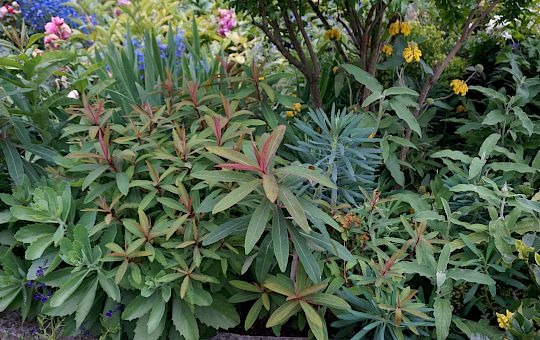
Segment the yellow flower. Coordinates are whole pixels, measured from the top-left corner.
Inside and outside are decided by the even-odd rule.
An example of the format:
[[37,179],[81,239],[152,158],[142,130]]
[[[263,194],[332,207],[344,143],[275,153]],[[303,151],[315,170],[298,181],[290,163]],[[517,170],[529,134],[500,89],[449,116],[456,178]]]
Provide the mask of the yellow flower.
[[406,36],[410,35],[411,31],[411,29],[410,24],[406,22],[402,22],[400,25],[400,32],[405,36]]
[[418,48],[418,44],[414,42],[409,42],[407,47],[404,50],[403,55],[407,63],[411,63],[413,60],[417,62],[419,62],[422,55],[422,51]]
[[337,28],[334,27],[334,28],[327,30],[324,34],[324,38],[328,40],[340,40],[341,36],[341,31]]
[[391,56],[393,53],[393,48],[392,46],[388,44],[384,44],[382,48],[382,52],[388,56]]
[[262,81],[266,78],[264,76],[260,76],[258,79],[260,81]]
[[337,74],[338,70],[339,72],[339,67],[338,66],[334,66],[332,70],[334,74]]
[[298,112],[300,112],[302,108],[302,107],[301,103],[294,103],[293,105],[293,109]]
[[496,313],[497,317],[497,321],[500,328],[505,329],[509,328],[511,319],[513,318],[514,313],[513,313],[508,310],[506,310],[506,314]]
[[295,117],[297,113],[294,111],[286,111],[285,116],[286,114],[286,117],[290,118]]
[[374,138],[375,134],[375,132],[373,132],[367,137],[370,139]]
[[400,33],[400,22],[401,21],[397,20],[396,21],[389,25],[389,31],[390,35],[394,36]]
[[462,113],[467,111],[467,109],[462,105],[460,105],[456,107],[456,112],[458,113]]
[[455,94],[458,95],[465,96],[468,91],[468,87],[465,81],[463,80],[455,79],[450,82],[450,85]]

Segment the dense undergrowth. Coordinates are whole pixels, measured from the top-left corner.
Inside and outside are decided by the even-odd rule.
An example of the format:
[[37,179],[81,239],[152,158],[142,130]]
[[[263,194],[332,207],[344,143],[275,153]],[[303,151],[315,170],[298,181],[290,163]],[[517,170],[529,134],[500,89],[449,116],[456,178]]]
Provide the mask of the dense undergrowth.
[[112,1],[30,1],[8,2],[0,9],[3,36],[0,63],[0,167],[0,311],[18,310],[24,319],[39,319],[34,338],[54,339],[62,335],[92,334],[104,339],[207,339],[223,329],[252,334],[303,335],[318,339],[538,339],[540,332],[540,124],[537,112],[540,104],[540,42],[536,1],[360,1]]

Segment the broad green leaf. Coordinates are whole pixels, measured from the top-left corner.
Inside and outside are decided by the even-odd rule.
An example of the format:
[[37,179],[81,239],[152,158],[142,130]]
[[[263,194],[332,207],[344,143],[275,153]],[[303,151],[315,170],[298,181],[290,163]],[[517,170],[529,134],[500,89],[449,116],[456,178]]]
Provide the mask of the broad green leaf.
[[106,171],[109,167],[108,165],[100,165],[90,172],[85,178],[83,182],[82,189],[82,190],[86,190],[94,181]]
[[310,303],[317,305],[325,306],[331,308],[338,309],[347,310],[351,308],[349,304],[344,300],[338,296],[326,293],[314,293],[316,294],[309,295],[306,299],[310,301]]
[[272,174],[263,174],[263,188],[265,192],[266,196],[270,202],[275,203],[277,200],[279,193],[279,186],[277,182],[276,177]]
[[389,101],[391,107],[396,113],[398,117],[406,122],[409,127],[421,137],[422,137],[422,132],[419,123],[404,103],[399,100],[395,97]]
[[233,206],[236,204],[256,189],[261,184],[261,180],[257,179],[249,182],[243,183],[237,188],[232,191],[220,200],[214,207],[211,214],[216,214]]
[[530,165],[508,162],[495,162],[490,164],[491,168],[495,171],[499,171],[508,172],[513,171],[525,174],[528,173],[536,173],[537,171],[536,169],[529,166]]
[[290,317],[294,315],[302,309],[297,301],[287,301],[275,310],[270,317],[267,322],[266,326],[267,328],[276,326],[285,323]]
[[298,200],[290,190],[286,187],[282,185],[279,195],[281,201],[293,219],[305,232],[309,232],[311,229],[307,221],[304,209],[303,208]]
[[267,200],[263,200],[259,206],[255,210],[252,216],[246,233],[245,240],[245,255],[249,254],[261,237],[265,229],[273,204]]
[[212,182],[238,182],[240,183],[252,181],[255,178],[251,174],[234,171],[220,170],[215,171],[199,171],[191,174],[192,177],[197,179],[204,180]]
[[296,166],[288,166],[277,169],[276,173],[295,176],[304,178],[310,181],[318,183],[326,187],[333,189],[337,189],[336,184],[331,181],[328,177],[315,171],[302,166]]
[[443,340],[447,339],[452,318],[452,307],[451,302],[447,299],[436,297],[434,304],[434,313],[436,330],[437,340]]
[[483,167],[486,163],[486,159],[481,159],[477,157],[474,157],[469,168],[469,172],[468,179],[470,180],[475,178],[480,175],[481,172]]
[[143,297],[139,295],[134,298],[127,306],[122,314],[122,319],[130,321],[136,319],[140,318],[151,310],[152,306],[155,304],[158,297],[154,296],[149,298]]
[[495,99],[501,102],[501,103],[505,103],[507,99],[505,95],[493,89],[480,86],[469,86],[469,89],[478,91],[482,93],[488,97],[492,99]]
[[466,164],[467,164],[471,163],[472,159],[471,157],[465,154],[460,151],[448,150],[442,150],[432,154],[430,157],[435,158],[450,158],[448,159],[458,160]]
[[418,92],[407,87],[392,87],[383,91],[384,96],[399,95],[404,95],[419,96]]
[[88,290],[85,293],[81,301],[79,302],[75,317],[76,325],[78,329],[86,318],[92,307],[93,307],[98,283],[97,276],[90,285]]
[[172,315],[172,320],[175,327],[182,336],[187,340],[199,340],[199,329],[193,311],[189,307],[187,303],[175,297],[174,296]]
[[53,307],[58,307],[62,305],[75,291],[82,283],[84,279],[88,273],[88,271],[81,271],[73,275],[73,277],[63,284],[58,291],[56,291],[50,300],[50,305]]
[[323,248],[334,255],[345,261],[352,262],[356,261],[355,257],[351,254],[349,250],[341,244],[328,236],[318,233],[312,231],[310,234],[301,232],[301,234],[304,238],[309,240],[315,244]]
[[153,306],[149,315],[148,320],[147,329],[149,334],[150,334],[156,331],[161,322],[163,317],[164,317],[166,310],[166,304],[164,300],[159,299],[159,301],[153,305]]
[[226,148],[214,146],[207,146],[208,151],[221,157],[240,164],[251,165],[257,167],[259,166],[256,163],[243,154],[234,150]]
[[495,109],[491,111],[485,116],[485,117],[482,122],[482,125],[490,125],[490,126],[498,124],[505,121],[506,118],[501,109]]
[[212,305],[208,306],[195,306],[195,315],[197,319],[207,326],[217,329],[226,329],[233,328],[239,324],[240,324],[240,318],[234,306],[226,300],[224,296],[220,295],[214,295]]
[[465,281],[488,285],[495,285],[495,281],[488,275],[479,272],[474,270],[466,269],[454,268],[448,270],[447,274],[448,278],[456,280],[463,280]]
[[451,247],[449,243],[446,243],[443,248],[440,254],[437,265],[437,271],[440,272],[444,272],[446,271],[450,256],[451,252]]
[[99,283],[101,287],[113,301],[120,302],[121,297],[119,288],[116,284],[112,278],[109,278],[100,270],[97,275],[99,282]]
[[385,162],[386,168],[390,171],[391,175],[399,186],[404,186],[405,184],[405,177],[403,172],[401,169],[396,156],[394,153],[390,153],[386,161]]
[[304,312],[309,325],[312,332],[317,340],[324,340],[323,322],[320,316],[314,308],[310,305],[304,301],[300,300],[300,305]]
[[381,93],[383,90],[383,86],[379,83],[377,79],[359,67],[351,64],[342,64],[340,67],[349,73],[354,77],[356,81],[362,84],[368,88],[372,92],[377,92]]
[[497,133],[493,133],[485,139],[480,148],[479,153],[480,158],[485,159],[489,158],[489,157],[491,153],[494,149],[498,142],[501,136],[501,135]]
[[279,267],[282,272],[286,272],[289,255],[289,248],[288,231],[284,215],[280,208],[274,209],[274,215],[272,221],[272,232],[271,230],[274,254],[278,263]]
[[129,188],[129,180],[127,174],[124,172],[119,172],[117,173],[116,174],[116,180],[117,186],[120,192],[125,196],[128,194]]

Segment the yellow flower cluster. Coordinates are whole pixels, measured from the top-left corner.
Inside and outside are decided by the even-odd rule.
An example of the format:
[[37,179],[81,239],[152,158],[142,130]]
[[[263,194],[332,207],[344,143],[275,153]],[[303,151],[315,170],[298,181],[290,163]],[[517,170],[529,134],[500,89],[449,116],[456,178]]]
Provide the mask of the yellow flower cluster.
[[457,95],[465,96],[468,91],[468,87],[465,81],[463,80],[455,79],[450,82],[450,86],[452,87],[453,92]]
[[285,116],[286,114],[286,117],[290,118],[294,117],[300,112],[302,108],[302,104],[297,102],[298,103],[294,103],[292,108],[294,109],[292,110],[286,111]]
[[419,62],[422,55],[422,53],[418,46],[418,44],[414,42],[409,42],[407,47],[404,50],[403,55],[407,63],[410,63],[414,61]]
[[406,36],[410,35],[411,31],[411,27],[409,23],[405,22],[401,22],[400,20],[396,20],[396,21],[389,25],[389,31],[390,35],[394,36],[400,33]]
[[355,227],[360,227],[361,223],[361,221],[359,217],[353,212],[349,212],[345,215],[342,215],[338,213],[334,215],[334,219],[341,224],[343,228],[347,230],[354,226]]
[[338,66],[334,66],[332,70],[334,74],[337,74],[339,70],[339,67]]
[[327,30],[324,34],[324,38],[328,40],[340,40],[341,36],[341,31],[337,28],[334,27],[334,28]]
[[387,44],[385,43],[382,48],[382,51],[385,55],[390,56],[393,54],[393,47],[389,44]]
[[514,314],[508,310],[506,310],[506,314],[496,313],[497,317],[497,321],[500,328],[505,329],[509,328],[510,326],[511,320]]

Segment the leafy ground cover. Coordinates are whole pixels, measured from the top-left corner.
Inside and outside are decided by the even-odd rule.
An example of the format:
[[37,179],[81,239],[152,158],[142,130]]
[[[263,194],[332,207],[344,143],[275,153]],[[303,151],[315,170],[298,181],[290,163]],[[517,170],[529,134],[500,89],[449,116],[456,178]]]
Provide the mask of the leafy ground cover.
[[540,335],[540,119],[540,48],[538,2],[529,0],[457,1],[295,1],[117,0],[37,1],[1,2],[0,80],[0,309],[37,322],[32,337],[51,340],[64,336],[95,336],[101,339],[208,339],[220,331],[259,335],[304,336],[313,339],[537,339]]

